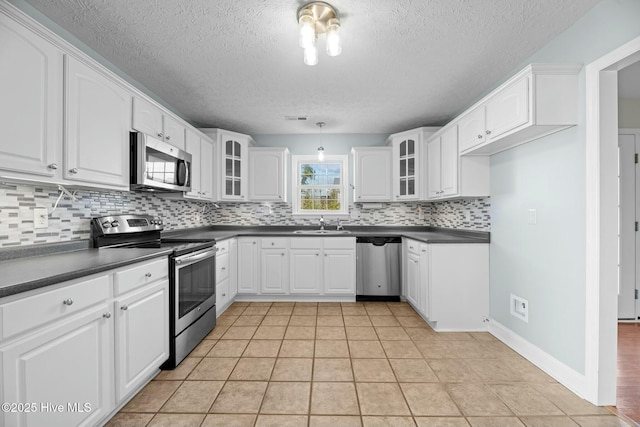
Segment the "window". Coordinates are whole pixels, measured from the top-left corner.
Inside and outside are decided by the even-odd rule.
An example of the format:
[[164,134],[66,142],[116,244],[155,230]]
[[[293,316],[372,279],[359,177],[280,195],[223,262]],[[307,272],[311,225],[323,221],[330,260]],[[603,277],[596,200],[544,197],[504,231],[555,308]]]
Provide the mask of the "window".
[[324,161],[319,161],[316,156],[292,156],[293,175],[295,180],[293,187],[293,214],[306,215],[348,214],[347,171],[347,156],[325,156]]

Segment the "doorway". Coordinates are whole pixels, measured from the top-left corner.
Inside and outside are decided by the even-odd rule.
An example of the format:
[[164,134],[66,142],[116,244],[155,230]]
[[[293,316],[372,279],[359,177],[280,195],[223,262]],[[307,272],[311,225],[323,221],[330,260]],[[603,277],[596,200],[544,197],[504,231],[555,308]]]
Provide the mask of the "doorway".
[[586,340],[585,358],[586,398],[598,405],[616,405],[618,323],[618,266],[619,252],[618,237],[619,233],[618,152],[618,75],[620,71],[640,60],[640,36],[586,66],[587,117],[586,124],[586,266]]

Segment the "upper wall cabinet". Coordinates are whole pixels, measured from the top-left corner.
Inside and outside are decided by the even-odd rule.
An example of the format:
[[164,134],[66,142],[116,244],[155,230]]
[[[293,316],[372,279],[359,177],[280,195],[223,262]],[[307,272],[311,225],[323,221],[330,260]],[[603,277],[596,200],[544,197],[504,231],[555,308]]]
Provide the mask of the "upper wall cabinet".
[[459,148],[461,154],[488,155],[496,153],[577,124],[578,114],[578,74],[582,66],[573,64],[531,64],[453,121],[459,127]]
[[489,156],[470,156],[460,157],[458,150],[458,125],[446,126],[426,141],[427,169],[427,200],[431,200],[461,197],[484,197],[490,194],[489,182]]
[[420,129],[390,135],[389,142],[392,148],[392,180],[393,186],[392,193],[394,201],[413,200],[418,200],[420,197],[420,158],[422,137],[422,133]]
[[150,102],[139,97],[133,97],[133,114],[132,127],[136,130],[153,136],[169,143],[181,149],[185,150],[185,128],[181,123],[169,116],[162,113],[163,112]]
[[287,202],[287,183],[288,185],[287,170],[289,151],[287,148],[265,148],[251,147],[248,149],[249,173],[249,199],[252,201],[264,201]]
[[199,129],[206,135],[216,141],[216,164],[218,172],[214,179],[217,193],[217,199],[221,201],[244,201],[248,200],[248,149],[255,144],[251,136],[229,131],[213,128],[208,129]]
[[352,150],[354,166],[354,202],[362,203],[365,202],[387,202],[392,200],[392,166],[393,164],[391,147],[354,147]]
[[0,115],[3,119],[3,136],[0,140],[0,169],[15,172],[22,172],[44,177],[53,177],[60,174],[62,165],[61,152],[62,130],[63,54],[60,50],[21,25],[0,13],[0,38],[2,46],[0,50]]
[[106,76],[72,57],[68,56],[66,61],[65,74],[66,89],[65,100],[65,140],[64,149],[65,157],[64,178],[68,180],[110,185],[129,188],[129,140],[131,109],[131,96],[129,92]]
[[213,200],[213,171],[214,167],[213,144],[210,140],[201,137],[194,131],[186,130],[186,151],[192,155],[191,191],[183,195],[187,198],[191,198],[205,200]]

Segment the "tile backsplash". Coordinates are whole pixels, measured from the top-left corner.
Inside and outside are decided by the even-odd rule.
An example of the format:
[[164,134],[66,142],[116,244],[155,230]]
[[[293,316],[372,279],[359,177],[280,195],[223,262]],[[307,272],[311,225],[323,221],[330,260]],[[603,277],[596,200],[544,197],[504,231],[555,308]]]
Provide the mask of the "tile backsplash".
[[[80,190],[75,193],[76,201],[64,194],[54,210],[60,192],[56,186],[9,184],[0,183],[0,247],[71,241],[90,238],[89,220],[93,217],[118,213],[122,214],[141,213],[157,215],[165,221],[165,230],[171,230],[212,225],[317,225],[318,217],[293,217],[291,203],[218,203],[218,207],[211,203],[179,199],[171,199],[149,193],[91,190]],[[486,231],[490,231],[490,198],[482,198],[439,202],[383,203],[374,209],[359,204],[351,205],[349,218],[342,218],[345,225],[375,225],[432,226]],[[33,229],[34,218],[33,211],[36,207],[49,209],[49,220],[47,229]],[[333,224],[333,220],[328,218],[326,223]]]

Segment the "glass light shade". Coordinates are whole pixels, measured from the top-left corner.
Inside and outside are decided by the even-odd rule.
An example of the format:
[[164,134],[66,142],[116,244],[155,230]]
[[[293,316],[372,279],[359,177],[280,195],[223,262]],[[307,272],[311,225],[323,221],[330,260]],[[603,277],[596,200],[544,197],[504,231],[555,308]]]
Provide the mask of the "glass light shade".
[[306,48],[310,46],[315,45],[316,35],[315,26],[315,22],[313,16],[311,15],[311,11],[303,11],[299,19],[299,43],[301,47]]
[[318,158],[319,161],[323,161],[324,159],[324,148],[321,146],[317,148]]
[[328,22],[326,34],[327,34],[326,45],[326,51],[329,56],[336,56],[340,55],[342,51],[342,47],[340,33],[340,25],[339,20],[334,18],[329,20]]
[[318,51],[315,45],[311,45],[313,46],[306,47],[304,50],[304,63],[311,66],[316,65],[318,62]]

